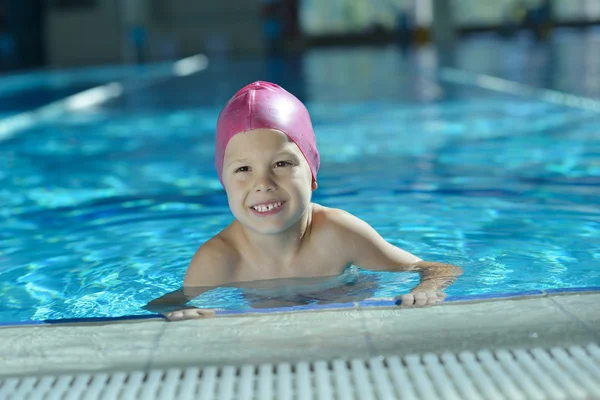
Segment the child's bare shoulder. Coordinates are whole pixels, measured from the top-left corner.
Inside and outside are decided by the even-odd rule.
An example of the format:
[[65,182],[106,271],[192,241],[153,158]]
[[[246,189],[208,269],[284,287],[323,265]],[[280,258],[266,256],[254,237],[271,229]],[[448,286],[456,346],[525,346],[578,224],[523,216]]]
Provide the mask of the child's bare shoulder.
[[386,242],[368,223],[356,216],[342,209],[332,208],[317,205],[314,207],[313,216],[314,226],[319,228],[315,229],[326,236],[328,241],[335,244],[342,245],[347,249],[354,249],[363,248],[365,244]]
[[319,206],[314,208],[313,217],[314,221],[320,221],[314,225],[320,227],[316,230],[325,234],[316,234],[326,240],[330,249],[338,246],[343,252],[343,256],[349,258],[350,262],[363,268],[375,270],[398,270],[399,266],[409,266],[421,259],[389,243],[372,227],[368,223],[346,211],[338,209]]
[[328,243],[332,245],[338,245],[345,244],[348,234],[359,229],[361,224],[366,224],[366,223],[350,213],[341,209],[326,207],[313,203],[313,207],[312,234],[322,243]]
[[186,273],[184,280],[184,286],[217,286],[230,282],[239,260],[238,253],[232,243],[229,241],[225,232],[221,232],[200,246],[193,257]]
[[339,231],[350,227],[354,224],[362,222],[359,218],[344,210],[340,209],[327,207],[314,203],[313,204],[313,224],[318,227],[327,230]]

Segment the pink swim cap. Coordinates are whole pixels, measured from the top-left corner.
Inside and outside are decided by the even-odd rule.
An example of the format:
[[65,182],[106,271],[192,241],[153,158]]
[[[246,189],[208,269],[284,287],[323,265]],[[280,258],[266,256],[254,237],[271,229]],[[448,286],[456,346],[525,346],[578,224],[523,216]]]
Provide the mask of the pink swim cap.
[[316,175],[320,165],[320,159],[309,113],[303,103],[294,96],[276,84],[262,81],[257,81],[246,86],[238,91],[228,102],[220,113],[217,124],[216,137],[215,163],[219,178],[223,185],[222,173],[225,149],[231,138],[239,133],[256,129],[268,128],[282,131],[297,145],[307,161],[312,173],[313,180],[316,181]]

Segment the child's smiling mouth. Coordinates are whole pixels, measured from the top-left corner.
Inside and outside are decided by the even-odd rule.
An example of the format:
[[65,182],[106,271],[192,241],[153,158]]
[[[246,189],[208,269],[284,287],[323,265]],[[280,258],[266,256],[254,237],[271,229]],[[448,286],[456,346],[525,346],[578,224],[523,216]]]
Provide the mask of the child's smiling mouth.
[[255,215],[260,216],[267,216],[276,214],[280,212],[286,202],[284,201],[270,201],[262,203],[249,207]]

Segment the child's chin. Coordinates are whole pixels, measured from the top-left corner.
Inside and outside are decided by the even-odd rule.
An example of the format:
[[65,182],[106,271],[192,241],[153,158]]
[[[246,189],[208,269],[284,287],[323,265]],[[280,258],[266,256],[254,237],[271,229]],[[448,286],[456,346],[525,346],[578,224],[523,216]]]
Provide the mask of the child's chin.
[[269,227],[262,226],[262,227],[253,226],[252,230],[260,234],[267,235],[272,235],[279,234],[285,231],[284,227],[277,227],[273,226]]
[[245,228],[262,235],[269,235],[280,234],[286,230],[286,225],[281,221],[278,222],[274,221],[249,221],[247,220],[241,223],[245,226]]

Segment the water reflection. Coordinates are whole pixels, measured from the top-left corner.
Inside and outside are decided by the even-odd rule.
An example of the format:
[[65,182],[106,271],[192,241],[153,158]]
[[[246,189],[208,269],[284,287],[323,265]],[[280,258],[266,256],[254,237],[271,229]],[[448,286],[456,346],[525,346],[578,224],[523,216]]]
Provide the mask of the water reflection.
[[[373,298],[379,287],[379,277],[373,273],[361,273],[359,269],[350,265],[342,274],[336,276],[322,277],[311,277],[276,279],[233,283],[217,287],[191,287],[181,288],[149,303],[144,309],[153,312],[163,312],[176,310],[185,306],[203,308],[219,308],[225,296],[229,303],[226,308],[250,308],[254,309],[265,308],[290,307],[303,305],[330,304],[360,301]],[[235,288],[235,292],[230,291]]]

